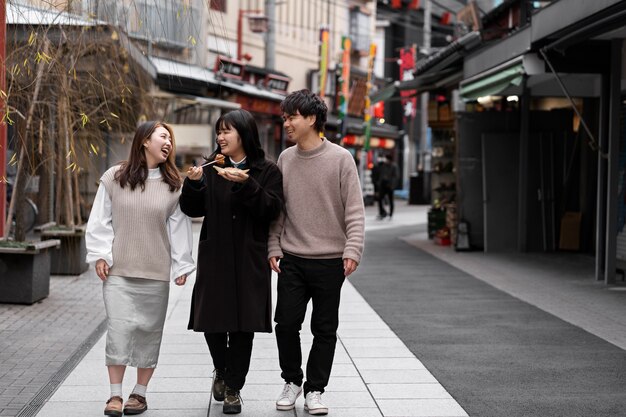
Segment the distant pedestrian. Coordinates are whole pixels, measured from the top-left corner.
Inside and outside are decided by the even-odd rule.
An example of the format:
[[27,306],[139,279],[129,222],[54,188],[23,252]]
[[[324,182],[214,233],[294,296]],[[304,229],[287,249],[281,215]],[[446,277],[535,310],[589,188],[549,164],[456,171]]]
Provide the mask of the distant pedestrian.
[[[305,89],[289,94],[281,104],[285,129],[288,136],[297,145],[285,150],[279,157],[278,165],[283,173],[286,211],[271,227],[268,258],[273,270],[278,273],[278,297],[275,315],[279,360],[285,385],[276,403],[277,410],[291,410],[304,389],[306,410],[311,414],[327,414],[328,410],[321,397],[329,381],[336,345],[341,287],[346,277],[355,271],[361,259],[364,243],[364,210],[362,192],[354,159],[348,151],[321,136],[327,115],[327,107],[321,98]],[[300,331],[309,300],[313,305],[311,328],[314,337],[307,364],[306,381],[303,386],[302,356],[300,340]]]
[[[147,410],[146,389],[157,365],[169,295],[170,278],[178,285],[185,285],[187,276],[196,269],[191,255],[192,237],[190,220],[181,212],[178,202],[182,180],[174,163],[175,143],[172,129],[165,123],[152,121],[139,124],[132,143],[129,160],[107,170],[102,177],[89,218],[86,235],[87,262],[95,262],[95,271],[103,282],[104,301],[107,319],[106,358],[112,393],[103,414],[110,416],[119,416],[123,414],[139,414]],[[137,367],[137,382],[127,402],[122,406],[122,381],[127,366]]]
[[207,160],[215,160],[218,154],[224,155],[226,168],[215,171],[212,166],[190,168],[184,184],[180,201],[183,212],[192,217],[204,216],[199,242],[197,278],[193,291],[189,329],[199,332],[203,332],[212,357],[215,370],[212,391],[215,401],[223,401],[223,412],[227,414],[240,413],[242,408],[241,393],[249,368],[253,344],[254,332],[271,332],[271,270],[267,262],[267,245],[270,222],[277,218],[283,207],[282,175],[275,164],[265,158],[254,117],[246,110],[236,110],[220,116],[216,124],[218,150]]
[[[388,216],[391,220],[394,210],[394,191],[398,176],[398,168],[392,161],[390,155],[382,155],[372,171],[372,180],[374,184],[376,198],[378,203],[379,211],[378,219],[381,220]],[[386,208],[387,204],[390,207],[388,212]]]

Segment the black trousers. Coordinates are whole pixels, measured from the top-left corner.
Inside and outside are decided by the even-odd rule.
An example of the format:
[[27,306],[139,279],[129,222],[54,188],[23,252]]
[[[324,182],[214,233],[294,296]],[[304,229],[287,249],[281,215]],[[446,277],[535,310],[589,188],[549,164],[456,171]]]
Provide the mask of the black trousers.
[[[379,216],[382,217],[386,217],[388,214],[391,218],[393,216],[394,206],[394,190],[390,187],[385,186],[381,186],[378,192],[378,196]],[[388,199],[389,205],[389,214],[384,206],[386,197]]]
[[250,332],[229,332],[227,333],[204,333],[213,361],[214,367],[223,372],[225,382],[228,387],[239,391],[244,386],[246,377],[249,369],[253,344],[254,333]]
[[275,318],[276,325],[275,329],[279,353],[279,360],[282,372],[281,376],[286,382],[302,385],[303,377],[300,332],[309,300],[312,300],[311,330],[314,337],[306,368],[306,381],[304,385],[305,394],[312,391],[324,392],[329,380],[334,356],[337,337],[336,333],[339,322],[338,318],[341,288],[345,279],[342,259],[306,259],[286,254],[280,263],[281,272],[278,277],[278,294]]

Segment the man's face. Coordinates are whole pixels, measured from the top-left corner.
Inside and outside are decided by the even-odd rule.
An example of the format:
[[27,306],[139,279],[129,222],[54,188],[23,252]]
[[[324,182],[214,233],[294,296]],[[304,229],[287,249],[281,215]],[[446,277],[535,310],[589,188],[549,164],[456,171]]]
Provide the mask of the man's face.
[[304,137],[311,132],[314,128],[315,116],[310,116],[304,117],[298,111],[294,114],[289,115],[285,113],[283,115],[283,126],[290,140],[296,142],[300,139]]

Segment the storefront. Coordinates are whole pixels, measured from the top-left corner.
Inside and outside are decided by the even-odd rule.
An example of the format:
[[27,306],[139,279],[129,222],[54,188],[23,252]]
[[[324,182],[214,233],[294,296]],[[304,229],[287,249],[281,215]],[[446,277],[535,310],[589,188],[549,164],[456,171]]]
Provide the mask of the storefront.
[[594,255],[596,260],[596,278],[614,283],[620,225],[618,193],[624,177],[620,171],[620,111],[623,98],[621,87],[624,77],[623,51],[626,34],[623,29],[626,7],[624,2],[605,0],[596,2],[578,2],[574,8],[571,1],[556,2],[534,13],[531,22],[504,39],[465,58],[460,94],[476,111],[462,114],[457,120],[459,172],[458,196],[459,212],[471,225],[471,243],[487,251],[574,251]]
[[220,81],[221,95],[238,104],[244,109],[250,111],[255,117],[259,130],[260,140],[268,158],[275,161],[285,146],[282,125],[282,113],[280,109],[280,102],[286,97],[291,79],[285,73],[245,64],[237,60],[221,56],[217,56],[214,71]]

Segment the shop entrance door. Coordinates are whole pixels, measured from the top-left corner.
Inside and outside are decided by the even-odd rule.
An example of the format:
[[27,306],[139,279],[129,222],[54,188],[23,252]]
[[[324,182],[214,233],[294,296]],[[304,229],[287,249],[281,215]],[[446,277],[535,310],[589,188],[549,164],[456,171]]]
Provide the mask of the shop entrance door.
[[519,134],[513,133],[484,133],[482,137],[483,206],[484,224],[484,252],[516,251],[518,242],[518,201],[519,179]]

